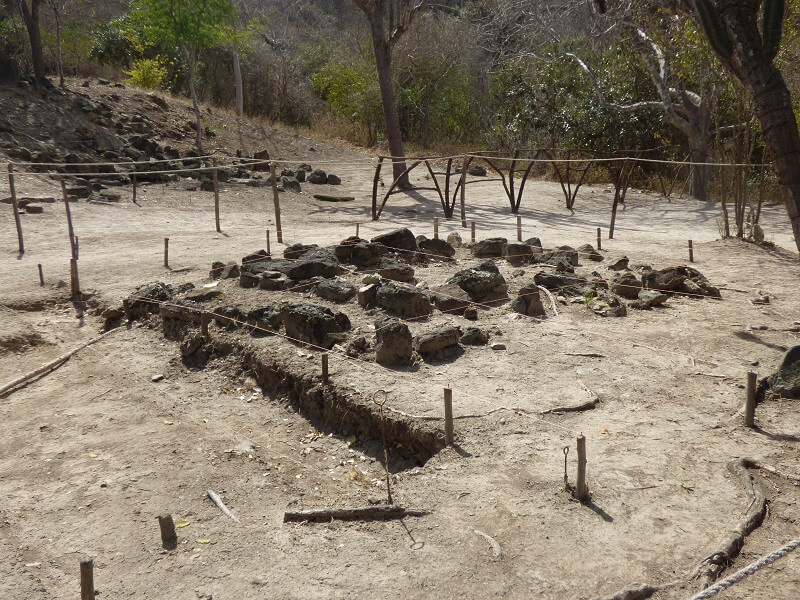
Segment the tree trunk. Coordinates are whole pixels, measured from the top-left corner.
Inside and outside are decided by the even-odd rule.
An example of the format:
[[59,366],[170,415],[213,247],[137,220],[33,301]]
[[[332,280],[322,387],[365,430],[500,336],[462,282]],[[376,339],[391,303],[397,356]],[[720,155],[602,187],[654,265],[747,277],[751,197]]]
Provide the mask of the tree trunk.
[[411,186],[407,175],[403,175],[406,169],[400,124],[391,76],[391,46],[383,40],[383,33],[380,29],[384,24],[372,22],[372,29],[373,45],[376,57],[377,70],[386,130],[386,136],[393,159],[393,175],[395,180],[400,179],[397,186],[404,189]]
[[[691,170],[690,192],[691,196],[700,201],[708,202],[709,168],[707,165],[692,165]],[[689,136],[690,162],[699,163],[706,163],[708,156],[708,128],[695,132],[695,135]]]
[[40,0],[31,0],[30,10],[28,7],[27,0],[22,0],[20,3],[23,17],[29,36],[31,48],[31,55],[35,78],[38,82],[46,80],[46,75],[44,58],[39,23],[39,10]]
[[784,190],[784,200],[791,223],[796,246],[800,252],[800,136],[788,89],[780,72],[764,52],[757,19],[758,3],[744,3],[739,0],[719,0],[718,6],[719,13],[730,38],[733,54],[731,59],[722,61],[743,84],[752,98],[755,113],[761,124],[763,140],[773,159],[773,164],[780,183]]
[[232,54],[235,84],[235,108],[237,116],[241,117],[243,114],[243,83],[241,69],[240,58],[237,50],[234,45],[232,49]]
[[63,67],[62,45],[61,38],[61,22],[59,10],[55,3],[53,3],[53,9],[56,28],[57,48],[57,62],[59,77],[59,86],[63,89],[65,82]]
[[202,142],[202,119],[195,87],[195,78],[196,62],[193,55],[187,54],[187,61],[188,83],[191,98],[196,121],[196,147],[201,156],[204,152]]

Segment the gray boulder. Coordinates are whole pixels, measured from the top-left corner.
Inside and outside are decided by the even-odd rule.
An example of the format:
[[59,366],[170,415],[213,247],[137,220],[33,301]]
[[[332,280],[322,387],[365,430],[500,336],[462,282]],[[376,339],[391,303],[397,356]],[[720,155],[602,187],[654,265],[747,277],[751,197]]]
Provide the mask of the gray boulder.
[[578,251],[581,256],[586,259],[591,261],[600,262],[603,260],[603,256],[590,244],[585,244],[578,247]]
[[503,299],[507,297],[508,286],[506,281],[492,261],[487,261],[475,267],[459,271],[450,278],[447,283],[455,284],[468,294],[472,300],[482,302]]
[[138,287],[128,298],[128,306],[130,317],[136,317],[145,316],[159,312],[159,306],[161,302],[167,302],[173,299],[172,289],[169,285],[159,282],[155,282]]
[[461,335],[457,327],[448,325],[422,334],[415,338],[414,343],[414,347],[418,354],[426,359],[442,359],[451,358],[457,354],[460,348],[459,343]]
[[629,261],[628,257],[624,256],[611,261],[607,266],[609,270],[622,271],[628,269]]
[[532,261],[533,257],[533,247],[529,245],[521,243],[507,243],[505,251],[505,258],[512,266],[521,266]]
[[401,228],[388,233],[376,236],[370,240],[374,243],[380,244],[392,250],[417,251],[417,246],[416,239],[413,233],[407,228]]
[[399,320],[388,317],[382,317],[375,321],[376,335],[376,363],[392,366],[400,366],[409,364],[413,356],[412,345],[412,335],[407,325]]
[[283,253],[285,259],[297,259],[318,247],[316,244],[308,245],[300,243],[295,243],[285,248]]
[[549,252],[544,253],[539,262],[542,262],[547,264],[556,265],[562,260],[572,266],[579,266],[579,254],[577,250],[569,246],[563,245]]
[[776,372],[760,381],[757,391],[758,402],[770,398],[800,399],[800,345],[789,349],[784,356],[781,364]]
[[287,336],[295,340],[308,343],[314,346],[328,349],[344,338],[343,334],[351,328],[350,321],[344,313],[336,312],[324,307],[306,303],[298,302],[283,305],[281,309],[282,320]]
[[546,316],[546,312],[540,297],[540,291],[536,284],[528,284],[520,289],[517,297],[511,302],[511,309],[520,314],[533,317],[537,317]]
[[451,283],[433,288],[430,293],[430,298],[433,303],[441,312],[451,314],[460,314],[472,306],[473,302],[469,296],[462,288],[455,284]]
[[405,318],[426,316],[432,312],[432,306],[427,296],[415,287],[404,283],[392,283],[386,282],[380,284],[377,290],[375,300],[376,305],[392,313]]
[[637,300],[642,289],[642,284],[638,277],[633,272],[623,272],[614,276],[610,283],[610,290],[614,293],[626,299]]
[[489,339],[488,333],[476,327],[467,327],[463,333],[460,340],[461,344],[474,346],[485,345],[488,343]]
[[394,281],[410,283],[414,281],[414,269],[408,265],[400,263],[390,263],[381,267],[377,272],[382,278]]
[[315,170],[306,178],[309,183],[316,184],[326,184],[328,181],[328,176],[325,171],[317,169],[319,170]]
[[627,309],[625,304],[619,297],[612,294],[604,297],[592,299],[587,306],[597,315],[605,317],[623,317],[627,315]]
[[356,290],[354,286],[348,282],[338,279],[330,279],[322,282],[317,285],[314,290],[315,294],[324,299],[339,303],[340,302],[346,302],[356,295]]
[[472,248],[473,255],[478,258],[501,257],[505,255],[506,252],[507,238],[489,238],[475,243]]
[[656,271],[649,271],[643,274],[643,287],[669,293],[707,296],[717,298],[722,298],[719,289],[714,286],[698,271],[692,267],[678,266]]
[[318,276],[326,278],[331,278],[341,273],[342,269],[336,257],[332,251],[326,248],[318,248],[301,256],[299,260],[292,263],[286,270],[286,275],[293,280],[303,280]]
[[629,304],[630,307],[634,309],[643,310],[649,309],[653,307],[662,305],[667,301],[668,297],[666,294],[653,290],[646,290],[644,289],[639,291],[637,299]]
[[274,271],[265,271],[259,274],[258,279],[257,287],[262,290],[271,291],[275,291],[287,289],[293,285],[290,279],[285,274]]
[[251,335],[257,336],[266,335],[272,332],[276,332],[280,329],[282,322],[281,306],[274,304],[269,304],[250,310],[246,316],[246,321],[248,325],[252,326]]
[[447,242],[438,238],[431,239],[426,239],[417,245],[419,249],[429,255],[432,255],[437,257],[452,258],[455,254],[455,249]]
[[339,261],[355,265],[360,268],[369,267],[378,264],[380,260],[388,251],[387,247],[381,244],[371,243],[354,236],[344,239],[333,251]]

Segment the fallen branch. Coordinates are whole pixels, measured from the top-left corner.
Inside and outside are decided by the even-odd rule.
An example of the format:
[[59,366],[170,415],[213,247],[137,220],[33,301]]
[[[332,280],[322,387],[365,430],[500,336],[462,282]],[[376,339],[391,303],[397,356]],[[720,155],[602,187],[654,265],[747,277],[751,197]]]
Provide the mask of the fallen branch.
[[566,356],[591,357],[589,358],[606,358],[606,356],[602,354],[596,353],[565,353]]
[[578,405],[563,407],[558,407],[542,411],[538,414],[543,415],[556,413],[573,412],[578,412],[586,410],[590,410],[596,408],[600,401],[598,396],[586,386],[583,382],[579,380],[580,384],[583,388],[590,396],[590,400]]
[[609,596],[596,597],[591,600],[644,600],[650,597],[657,592],[670,586],[661,587],[642,584],[638,584],[631,588],[621,590]]
[[344,202],[351,201],[355,200],[355,197],[349,196],[341,196],[326,194],[314,194],[313,197],[318,200],[330,202]]
[[491,545],[493,557],[496,558],[501,558],[501,548],[498,542],[491,537],[487,534],[479,530],[475,529],[473,532],[481,536]]
[[548,289],[542,286],[537,285],[537,287],[547,295],[550,301],[555,316],[558,316],[558,312],[555,299],[551,293]]
[[297,511],[288,511],[284,513],[283,522],[328,522],[334,520],[384,520],[399,519],[409,516],[417,517],[427,515],[429,511],[408,509],[395,505],[377,505],[373,506],[344,509],[312,509]]
[[99,341],[108,335],[118,330],[120,328],[115,328],[92,339],[34,370],[0,387],[0,396],[5,395],[8,391],[56,368],[66,361],[77,352]]
[[800,485],[800,477],[795,475],[785,473],[770,465],[764,463],[747,460],[747,466],[750,468],[757,468],[786,479],[796,485]]
[[755,461],[747,459],[738,459],[728,463],[727,467],[733,474],[738,475],[743,482],[751,499],[749,507],[744,516],[734,529],[729,532],[719,547],[707,557],[703,559],[694,574],[692,579],[704,579],[703,587],[707,587],[716,580],[719,576],[738,554],[744,543],[744,538],[760,525],[766,513],[766,496],[762,489],[754,483],[748,467],[755,465]]
[[207,491],[207,495],[212,501],[221,511],[224,515],[228,517],[234,521],[238,523],[239,520],[230,510],[224,503],[218,494],[213,491],[209,489]]

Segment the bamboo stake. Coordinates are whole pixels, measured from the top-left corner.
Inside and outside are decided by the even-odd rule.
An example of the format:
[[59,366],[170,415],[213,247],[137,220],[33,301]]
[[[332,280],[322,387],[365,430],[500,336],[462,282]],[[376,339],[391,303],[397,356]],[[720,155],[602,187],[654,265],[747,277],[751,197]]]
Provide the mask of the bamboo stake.
[[42,265],[38,263],[38,272],[39,276],[40,286],[44,286],[45,285],[43,275]]
[[444,388],[444,403],[445,425],[445,441],[447,446],[452,446],[454,443],[454,427],[453,418],[452,395],[452,389],[448,388]]
[[70,244],[72,258],[76,258],[76,254],[74,236],[74,231],[71,216],[71,211],[67,194],[65,181],[62,177],[61,182],[62,194],[65,206]]
[[576,496],[578,500],[583,501],[588,498],[588,487],[586,477],[586,465],[587,461],[586,456],[586,440],[582,433],[577,436],[577,443],[578,465],[576,489]]
[[754,372],[748,372],[747,375],[746,396],[745,409],[744,423],[746,427],[754,427],[754,423],[756,404],[756,396],[757,374]]
[[275,216],[277,239],[278,243],[282,243],[283,241],[281,222],[279,196],[277,185],[276,171],[274,162],[270,162],[270,175],[273,194],[273,199]]
[[8,175],[9,185],[12,202],[12,206],[18,240],[18,249],[20,254],[24,254],[24,247],[23,234],[21,226],[21,222],[19,212],[19,208],[15,188],[13,171],[14,173],[14,167],[12,163],[8,163]]
[[164,267],[168,269],[169,267],[169,238],[165,236],[164,241]]
[[219,194],[218,173],[218,169],[215,168],[213,171],[213,182],[215,201],[215,217],[216,231],[221,233],[220,216],[220,205]]
[[90,559],[80,561],[80,574],[81,596],[81,600],[95,600],[95,593],[93,575],[93,560]]

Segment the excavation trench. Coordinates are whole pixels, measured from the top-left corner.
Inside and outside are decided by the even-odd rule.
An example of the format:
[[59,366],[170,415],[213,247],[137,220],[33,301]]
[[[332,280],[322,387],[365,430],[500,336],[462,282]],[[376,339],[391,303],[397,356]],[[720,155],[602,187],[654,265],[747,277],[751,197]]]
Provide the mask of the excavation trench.
[[240,330],[229,331],[215,330],[210,337],[201,334],[191,313],[183,313],[176,319],[171,311],[161,309],[164,337],[180,342],[182,360],[187,367],[201,369],[216,360],[222,360],[241,368],[253,376],[267,398],[288,404],[320,431],[346,437],[356,435],[360,450],[382,462],[384,458],[382,437],[385,433],[391,471],[397,471],[422,465],[445,446],[443,432],[434,425],[384,410],[382,416],[380,407],[372,401],[371,395],[364,395],[357,389],[339,384],[332,380],[322,383],[320,363],[297,358],[297,347],[286,341],[280,348],[260,346],[257,340]]

